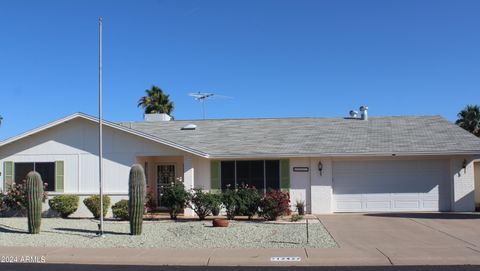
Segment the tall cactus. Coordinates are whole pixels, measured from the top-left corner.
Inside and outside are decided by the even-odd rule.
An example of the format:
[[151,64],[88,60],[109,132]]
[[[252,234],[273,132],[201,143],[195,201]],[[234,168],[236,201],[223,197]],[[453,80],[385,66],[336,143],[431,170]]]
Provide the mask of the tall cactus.
[[40,232],[41,220],[42,206],[44,189],[43,188],[43,183],[40,174],[34,171],[32,171],[27,174],[26,179],[26,192],[27,204],[28,226],[28,230],[30,234],[37,234]]
[[131,235],[141,235],[142,231],[143,216],[145,210],[144,203],[146,191],[146,184],[145,175],[142,165],[136,164],[131,167],[129,178],[129,209],[130,231]]

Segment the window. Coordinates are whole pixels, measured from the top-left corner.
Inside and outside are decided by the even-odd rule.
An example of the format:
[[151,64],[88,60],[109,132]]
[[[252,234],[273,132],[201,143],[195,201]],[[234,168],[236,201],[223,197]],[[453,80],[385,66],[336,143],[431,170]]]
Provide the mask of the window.
[[256,187],[257,189],[265,191],[269,189],[280,189],[280,164],[279,160],[242,160],[240,161],[221,161],[221,180],[222,190],[240,185],[247,185]]
[[27,174],[31,171],[34,170],[34,163],[15,163],[14,166],[15,179],[14,181],[19,184],[24,182]]
[[15,163],[14,165],[15,179],[15,183],[21,183],[25,181],[26,176],[29,172],[34,170],[38,172],[41,176],[44,183],[48,183],[45,189],[47,191],[55,191],[55,162],[30,162],[26,163],[22,162],[20,163]]
[[230,187],[235,187],[235,161],[223,161],[221,164],[221,178],[222,190],[224,190]]
[[280,189],[280,161],[278,160],[267,160],[269,161],[265,161],[266,165],[266,184],[267,190],[270,189]]

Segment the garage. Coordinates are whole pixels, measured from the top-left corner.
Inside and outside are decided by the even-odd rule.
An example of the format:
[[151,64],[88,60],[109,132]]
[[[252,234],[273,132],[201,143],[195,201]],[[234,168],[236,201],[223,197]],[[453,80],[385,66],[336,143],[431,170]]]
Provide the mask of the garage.
[[451,190],[449,168],[449,160],[408,160],[393,159],[389,160],[370,160],[354,161],[344,160],[333,162],[333,212],[374,212],[417,211],[450,211],[450,198]]

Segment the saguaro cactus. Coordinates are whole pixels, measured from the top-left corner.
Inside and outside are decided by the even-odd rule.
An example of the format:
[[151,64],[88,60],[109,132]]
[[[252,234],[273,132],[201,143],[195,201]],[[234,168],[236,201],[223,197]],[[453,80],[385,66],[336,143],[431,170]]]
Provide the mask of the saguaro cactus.
[[129,209],[130,231],[131,235],[139,235],[142,233],[142,229],[143,217],[145,209],[144,205],[146,189],[146,185],[145,174],[143,169],[141,165],[136,164],[131,167],[129,178]]
[[32,171],[27,174],[26,179],[26,191],[27,205],[28,225],[28,229],[30,234],[37,234],[40,232],[41,220],[42,206],[44,189],[43,188],[43,183],[40,174],[34,171]]

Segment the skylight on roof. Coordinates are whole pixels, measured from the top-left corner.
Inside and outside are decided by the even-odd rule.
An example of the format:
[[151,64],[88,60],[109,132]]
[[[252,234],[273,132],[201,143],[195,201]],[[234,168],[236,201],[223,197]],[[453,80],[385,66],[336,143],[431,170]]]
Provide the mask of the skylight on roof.
[[197,127],[197,125],[193,124],[189,124],[181,128],[181,130],[195,130]]

